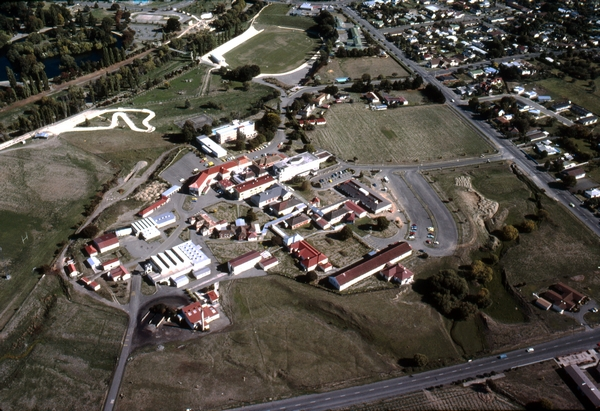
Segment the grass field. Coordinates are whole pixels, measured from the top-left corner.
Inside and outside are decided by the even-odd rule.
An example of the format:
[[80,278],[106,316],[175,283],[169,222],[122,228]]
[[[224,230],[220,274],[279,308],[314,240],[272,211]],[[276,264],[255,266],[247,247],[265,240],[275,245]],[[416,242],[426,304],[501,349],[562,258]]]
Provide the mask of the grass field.
[[[203,96],[190,97],[180,96],[168,90],[164,90],[164,99],[150,101],[147,96],[143,95],[132,100],[134,107],[150,109],[156,113],[156,117],[150,123],[157,128],[157,132],[165,133],[170,132],[179,132],[179,128],[173,124],[177,121],[184,121],[194,116],[207,115],[216,120],[225,117],[231,118],[232,112],[236,117],[245,118],[254,104],[273,91],[270,87],[252,83],[249,90],[234,89],[215,91]],[[206,105],[211,102],[223,108],[211,108]],[[187,110],[184,105],[187,98],[192,106]]]
[[308,60],[319,50],[319,40],[309,36],[302,29],[291,29],[279,28],[271,26],[267,28],[262,32],[225,54],[224,58],[231,67],[236,67],[248,64],[258,64],[262,73],[270,73],[274,74],[287,72],[299,66]]
[[119,129],[85,132],[71,132],[62,134],[60,138],[65,140],[74,146],[81,148],[96,156],[106,162],[110,161],[113,164],[119,166],[122,176],[126,175],[131,171],[138,161],[145,161],[150,165],[167,149],[174,145],[163,138],[161,134],[157,132],[151,133],[143,133],[132,131],[127,127],[124,129]]
[[[99,158],[60,140],[34,142],[29,147],[0,152],[0,187],[3,193],[0,203],[0,265],[3,271],[12,275],[11,281],[0,281],[0,328],[20,304],[38,279],[38,275],[31,272],[34,268],[50,262],[58,244],[66,240],[83,218],[81,214],[84,206],[103,182],[109,179],[114,171]],[[27,234],[27,240],[22,240]]]
[[57,277],[49,275],[44,277],[16,314],[14,318],[3,331],[3,337],[0,341],[0,378],[2,385],[0,392],[0,408],[5,409],[73,409],[86,410],[97,409],[103,402],[119,352],[121,340],[126,328],[127,318],[122,312],[108,307],[78,293],[71,292],[69,300],[64,294],[64,289]]
[[340,268],[348,265],[360,259],[371,250],[363,244],[353,237],[345,241],[339,240],[336,235],[328,234],[318,235],[312,236],[306,240],[318,250],[328,256],[331,263],[335,266]]
[[134,381],[121,387],[123,398],[116,401],[118,409],[176,409],[186,407],[202,409],[223,409],[249,402],[353,385],[401,374],[400,359],[411,358],[417,352],[427,355],[432,366],[454,363],[459,357],[438,314],[419,301],[419,297],[410,291],[398,296],[398,289],[342,297],[277,275],[221,283],[222,304],[233,325],[224,331],[182,343],[166,344],[164,351],[158,352],[152,345],[132,353],[136,359],[128,364],[123,381]]
[[[595,88],[598,91],[592,92],[589,86],[589,81],[569,79],[549,78],[542,80],[536,81],[535,85],[538,89],[540,86],[543,90],[537,90],[539,94],[552,96],[554,100],[569,100],[573,103],[582,106],[596,114],[600,114],[600,87]],[[600,80],[596,80],[596,85],[600,86]]]
[[383,111],[371,111],[362,103],[333,105],[326,115],[327,125],[317,129],[309,134],[315,145],[334,153],[344,159],[358,158],[358,163],[392,163],[423,162],[463,157],[478,156],[482,153],[491,152],[492,148],[489,144],[447,107],[438,105],[432,106],[407,107]]
[[169,87],[160,86],[141,95],[133,99],[134,104],[137,106],[141,106],[149,102],[157,102],[174,99],[182,99],[194,97],[202,90],[202,82],[208,66],[198,66],[198,67],[181,76],[168,81]]
[[[511,284],[523,284],[519,287],[524,300],[528,302],[532,292],[540,292],[553,282],[562,281],[595,298],[600,298],[600,283],[595,279],[599,273],[597,257],[600,253],[600,240],[594,235],[564,207],[542,195],[541,204],[549,214],[549,220],[541,222],[538,229],[531,233],[521,233],[519,242],[510,246],[500,259],[500,267],[504,269]],[[492,163],[483,165],[478,168],[459,168],[430,174],[436,180],[435,184],[443,190],[446,196],[455,199],[448,206],[457,207],[467,214],[476,214],[472,204],[468,204],[462,194],[466,190],[456,186],[455,179],[460,176],[470,177],[473,188],[486,198],[498,202],[498,210],[494,216],[496,228],[506,224],[519,224],[525,217],[536,213],[536,204],[532,200],[534,193],[530,187],[513,174],[506,163]],[[508,302],[513,299],[504,291],[504,286],[495,280],[488,286],[498,307],[491,306],[487,312],[498,320],[506,321],[513,316],[509,311],[514,311],[514,305]],[[471,254],[466,254],[461,264],[470,263]],[[480,243],[475,242],[470,249],[477,248]],[[557,328],[557,324],[548,324],[551,329]],[[499,296],[504,292],[506,296]]]
[[269,26],[278,26],[306,30],[315,25],[314,20],[310,18],[301,16],[293,16],[287,15],[292,6],[285,4],[270,4],[261,11],[255,22],[257,29],[265,28]]
[[409,73],[392,58],[365,57],[359,58],[334,58],[318,72],[322,83],[334,82],[335,78],[344,77],[349,77],[352,79],[359,78],[364,74],[370,74],[372,78],[376,78],[380,75],[391,78],[408,77]]

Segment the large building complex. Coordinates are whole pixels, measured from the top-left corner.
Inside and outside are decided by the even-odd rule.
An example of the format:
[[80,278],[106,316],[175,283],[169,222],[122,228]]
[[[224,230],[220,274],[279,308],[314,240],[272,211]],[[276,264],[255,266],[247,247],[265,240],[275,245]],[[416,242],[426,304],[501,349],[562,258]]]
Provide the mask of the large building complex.
[[190,240],[171,248],[171,250],[166,250],[150,257],[146,265],[146,272],[153,283],[168,283],[170,279],[177,284],[188,283],[180,279],[190,274],[199,271],[210,265],[211,261],[202,251],[200,246],[195,244]]
[[278,162],[273,165],[273,171],[279,180],[280,181],[288,181],[297,176],[303,176],[308,174],[312,171],[318,171],[321,163],[325,161],[330,157],[330,153],[326,152],[319,152],[315,154],[305,152],[285,159]]
[[255,129],[255,124],[251,121],[247,121],[241,122],[238,120],[232,120],[234,121],[230,124],[222,126],[212,129],[212,134],[213,132],[215,140],[218,144],[222,144],[226,142],[236,140],[238,135],[238,132],[243,134],[247,139],[251,139],[256,137],[257,133]]
[[241,172],[252,164],[251,160],[245,156],[240,156],[240,157],[222,164],[216,165],[205,170],[193,178],[188,187],[190,194],[195,195],[202,193],[211,185],[216,181],[223,178],[228,177],[233,173]]

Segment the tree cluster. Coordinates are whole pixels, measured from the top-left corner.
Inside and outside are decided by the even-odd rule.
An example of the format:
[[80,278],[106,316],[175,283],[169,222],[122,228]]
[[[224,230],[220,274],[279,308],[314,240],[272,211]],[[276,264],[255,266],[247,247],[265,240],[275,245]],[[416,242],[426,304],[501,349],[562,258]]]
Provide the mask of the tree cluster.
[[226,80],[242,82],[251,81],[253,77],[260,75],[260,67],[257,65],[245,65],[234,68],[233,70],[223,67],[219,70],[219,74]]
[[423,92],[426,97],[431,101],[435,103],[443,104],[446,100],[446,98],[441,90],[436,86],[432,84],[427,84]]
[[453,270],[443,270],[428,279],[428,291],[427,296],[431,301],[444,315],[457,320],[465,320],[470,318],[478,312],[478,306],[467,299],[469,288],[465,279],[461,277]]

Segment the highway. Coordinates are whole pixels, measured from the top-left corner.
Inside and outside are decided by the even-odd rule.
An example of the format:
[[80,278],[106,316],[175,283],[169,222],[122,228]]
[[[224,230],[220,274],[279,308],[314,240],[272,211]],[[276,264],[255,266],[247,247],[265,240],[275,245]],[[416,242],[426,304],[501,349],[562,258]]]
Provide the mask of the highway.
[[600,329],[583,333],[575,333],[556,340],[533,346],[534,352],[528,352],[524,349],[506,352],[507,358],[501,359],[497,356],[483,358],[443,368],[412,375],[377,382],[356,387],[352,387],[324,393],[313,394],[260,404],[244,406],[234,410],[257,411],[292,410],[317,411],[330,410],[390,398],[440,385],[448,384],[468,378],[493,372],[498,373],[514,368],[552,359],[558,356],[593,348],[600,339]]

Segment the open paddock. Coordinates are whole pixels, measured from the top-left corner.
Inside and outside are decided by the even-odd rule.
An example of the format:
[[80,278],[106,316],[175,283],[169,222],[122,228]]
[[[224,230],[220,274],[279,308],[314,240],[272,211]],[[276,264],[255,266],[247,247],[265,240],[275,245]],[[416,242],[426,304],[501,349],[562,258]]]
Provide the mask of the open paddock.
[[262,73],[283,73],[296,68],[308,60],[319,50],[319,40],[309,36],[304,31],[296,29],[287,29],[270,27],[225,54],[224,57],[231,68],[249,64],[258,64]]
[[412,107],[404,107],[382,111],[372,111],[362,102],[333,105],[326,114],[327,125],[309,133],[316,146],[321,147],[345,159],[358,158],[357,163],[385,164],[426,162],[476,156],[493,151],[492,147],[475,131],[446,106],[440,105],[432,105]]
[[334,58],[318,72],[322,83],[329,83],[340,77],[348,77],[352,79],[360,78],[364,74],[368,74],[374,79],[381,75],[390,78],[408,77],[409,73],[399,64],[393,58],[369,57],[361,57],[359,58]]

